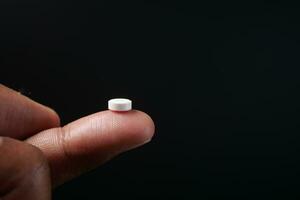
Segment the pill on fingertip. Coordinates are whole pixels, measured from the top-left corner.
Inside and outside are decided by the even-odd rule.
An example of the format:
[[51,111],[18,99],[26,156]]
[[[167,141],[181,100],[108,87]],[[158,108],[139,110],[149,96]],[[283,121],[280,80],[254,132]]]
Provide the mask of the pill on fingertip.
[[132,101],[128,99],[120,98],[114,98],[116,99],[112,99],[108,101],[108,109],[114,111],[128,111],[132,109]]

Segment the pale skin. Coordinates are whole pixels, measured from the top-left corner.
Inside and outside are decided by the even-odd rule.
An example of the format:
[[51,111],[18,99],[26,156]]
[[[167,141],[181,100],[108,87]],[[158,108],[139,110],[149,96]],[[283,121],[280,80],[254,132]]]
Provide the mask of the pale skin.
[[17,199],[30,200],[51,200],[51,192],[53,188],[81,174],[102,164],[117,155],[123,152],[142,145],[150,141],[154,133],[154,124],[151,118],[146,114],[140,111],[134,110],[127,112],[118,112],[106,111],[100,112],[84,117],[62,127],[60,123],[59,117],[55,111],[32,100],[0,84],[0,200],[13,200]]

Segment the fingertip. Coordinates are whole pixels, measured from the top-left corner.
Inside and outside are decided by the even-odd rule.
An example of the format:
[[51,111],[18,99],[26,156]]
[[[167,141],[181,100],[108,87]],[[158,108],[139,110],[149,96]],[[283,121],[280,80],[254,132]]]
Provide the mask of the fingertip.
[[141,111],[137,110],[132,110],[126,112],[104,111],[105,112],[110,112],[111,118],[113,122],[113,128],[115,133],[120,133],[118,134],[117,134],[123,144],[123,149],[122,147],[121,151],[124,151],[135,148],[142,145],[147,143],[150,142],[154,134],[155,126],[153,121],[151,117],[147,114]]
[[59,127],[61,122],[60,123],[60,118],[56,111],[49,107],[36,102],[30,99],[29,100],[34,103],[31,105],[35,105],[35,112],[38,112],[38,116],[37,114],[32,114],[33,121],[39,121],[40,129],[35,131],[40,131],[51,128]]
[[141,111],[135,110],[131,111],[133,112],[136,112],[136,117],[138,118],[136,119],[140,121],[139,125],[142,130],[139,132],[144,134],[144,143],[150,142],[153,136],[154,136],[155,130],[155,126],[154,122],[150,116],[146,113]]
[[50,114],[49,115],[49,119],[52,125],[52,127],[59,127],[61,124],[60,118],[57,112],[51,108],[47,107],[46,107],[48,110]]

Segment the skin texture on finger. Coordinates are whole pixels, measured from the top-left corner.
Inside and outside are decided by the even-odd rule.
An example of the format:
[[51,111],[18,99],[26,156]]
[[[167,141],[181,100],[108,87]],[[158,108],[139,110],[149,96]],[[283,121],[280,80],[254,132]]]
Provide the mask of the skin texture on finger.
[[60,121],[58,115],[54,111],[49,108],[37,103],[15,91],[8,88],[0,84],[0,136],[6,136],[18,139],[24,139],[34,134],[43,130],[60,126]]
[[150,141],[154,133],[154,124],[151,118],[146,114],[140,111],[133,110],[128,112],[120,112],[104,111],[80,119],[67,125],[62,128],[55,128],[44,131],[27,139],[28,142],[36,146],[42,150],[50,163],[51,173],[53,185],[56,186],[81,174],[84,172],[94,168],[120,153],[142,145]]
[[51,200],[51,193],[50,170],[46,159],[41,151],[37,148],[27,143],[16,140],[9,138],[4,137],[0,137],[0,199],[3,200]]

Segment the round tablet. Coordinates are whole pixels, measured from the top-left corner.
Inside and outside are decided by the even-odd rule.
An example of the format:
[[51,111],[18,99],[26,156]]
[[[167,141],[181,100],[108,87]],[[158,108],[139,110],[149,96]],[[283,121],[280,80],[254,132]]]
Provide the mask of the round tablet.
[[120,98],[115,98],[117,99],[112,99],[108,101],[108,109],[114,111],[128,111],[132,109],[132,101],[128,99]]

